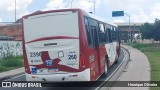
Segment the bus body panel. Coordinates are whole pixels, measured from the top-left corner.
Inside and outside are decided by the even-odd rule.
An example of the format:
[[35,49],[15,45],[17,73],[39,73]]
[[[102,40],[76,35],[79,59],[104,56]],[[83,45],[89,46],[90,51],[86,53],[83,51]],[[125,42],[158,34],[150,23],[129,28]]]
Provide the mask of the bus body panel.
[[[80,66],[80,54],[79,27],[79,22],[78,11],[74,12],[70,11],[65,11],[67,12],[56,12],[37,15],[29,16],[23,18],[23,23],[24,43],[24,53],[26,57],[25,60],[25,65],[26,69],[30,69],[26,71],[26,79],[28,80],[32,80],[34,79],[31,77],[39,77],[40,80],[44,80],[41,78],[46,76],[46,80],[54,80],[61,81],[62,77],[58,78],[60,79],[56,79],[59,73],[60,74],[64,75],[66,78],[65,82],[67,79],[72,81],[72,79],[66,77],[72,77],[73,74],[77,79],[75,80],[79,80],[90,81],[90,69],[81,69]],[[69,23],[67,22],[70,21]]]
[[90,69],[89,68],[87,69],[83,70],[85,71],[74,73],[67,73],[63,74],[65,73],[61,74],[46,74],[34,75],[26,73],[26,80],[29,81],[50,81],[55,82],[70,81],[90,81]]
[[104,71],[104,69],[105,63],[104,63],[106,59],[107,52],[105,46],[106,45],[100,45],[99,48],[99,58],[100,56],[99,63],[99,72],[100,70],[99,75],[102,75]]
[[[98,46],[94,47],[88,47],[87,37],[86,30],[84,23],[84,16],[86,16],[102,22],[104,22],[104,20],[103,20],[85,12],[83,10],[77,9],[68,9],[64,10],[57,10],[41,12],[42,13],[28,15],[23,17],[23,47],[24,59],[26,75],[26,80],[31,81],[94,81],[98,79],[104,72],[104,71],[106,56],[108,56],[109,62],[111,66],[114,62],[117,56],[117,50],[116,48],[118,47],[116,42],[112,42],[104,44],[99,44]],[[98,37],[100,36],[96,36],[94,40],[98,41]],[[98,35],[98,34],[97,30],[93,33]]]
[[117,60],[118,59],[118,55],[117,50],[118,44],[115,40],[115,42],[113,42],[113,48],[114,48],[113,52],[113,56],[114,58],[112,59]]
[[117,51],[116,50],[117,46],[117,42],[110,42],[112,43],[105,44],[105,47],[107,52],[108,58],[110,62],[110,66],[113,64],[117,56]]
[[[74,12],[74,13],[70,11],[71,12],[56,12],[39,15],[31,16],[25,19],[23,19],[24,27],[25,30],[24,31],[25,43],[31,42],[35,40],[37,40],[38,41],[39,39],[44,40],[41,38],[45,38],[53,36],[66,37],[70,37],[77,38],[79,37],[78,20],[78,12]],[[67,22],[70,21],[70,23]],[[50,32],[55,32],[53,33]]]
[[[61,41],[59,40],[50,40],[35,42],[29,43],[25,45],[27,54],[28,62],[31,67],[30,68],[31,72],[33,67],[37,69],[37,73],[32,72],[35,74],[47,74],[45,70],[43,70],[41,69],[47,68],[54,69],[48,71],[48,74],[53,73],[55,68],[55,73],[63,73],[68,72],[67,69],[65,71],[65,67],[63,70],[62,67],[59,65],[63,65],[69,68],[69,67],[74,69],[76,69],[71,72],[75,72],[78,71],[79,67],[79,40],[77,39],[61,39]],[[44,43],[50,43],[50,42],[54,43],[55,42],[59,45],[57,46],[44,46]],[[67,40],[68,42],[68,44],[60,45],[59,41],[60,42],[65,43]],[[51,62],[51,65],[49,65],[49,62]],[[53,65],[55,66],[52,66]]]

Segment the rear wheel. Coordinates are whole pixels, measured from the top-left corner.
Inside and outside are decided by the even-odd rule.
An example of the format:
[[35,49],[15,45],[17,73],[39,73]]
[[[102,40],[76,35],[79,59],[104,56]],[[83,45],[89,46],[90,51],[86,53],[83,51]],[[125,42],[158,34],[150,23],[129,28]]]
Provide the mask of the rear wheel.
[[109,63],[108,62],[108,58],[106,58],[105,63],[105,69],[103,74],[102,77],[106,77],[107,76],[108,68]]
[[119,57],[117,53],[116,59],[114,63],[117,64],[118,64],[118,57]]
[[118,46],[116,52],[117,53],[116,56],[115,64],[118,64],[118,61],[120,53],[120,48]]
[[115,64],[118,64],[118,59],[116,59],[115,62]]

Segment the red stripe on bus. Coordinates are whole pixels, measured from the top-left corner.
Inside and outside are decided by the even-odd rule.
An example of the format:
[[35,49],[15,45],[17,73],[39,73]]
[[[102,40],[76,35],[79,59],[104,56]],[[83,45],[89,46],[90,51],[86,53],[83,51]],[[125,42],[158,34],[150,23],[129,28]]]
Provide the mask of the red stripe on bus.
[[40,38],[27,42],[26,43],[26,44],[29,43],[41,41],[45,40],[58,39],[78,39],[80,38],[66,36],[54,36],[52,37],[46,37]]
[[[58,71],[72,72],[79,72],[79,69],[77,69],[64,65],[59,64],[59,63],[61,60],[59,58],[51,59],[49,55],[48,51],[43,51],[41,55],[41,58],[43,62],[43,64],[37,65],[30,65],[36,67],[37,69],[46,68],[57,68],[60,70]],[[46,66],[45,64],[46,60],[50,60],[54,61],[52,62],[52,66]]]

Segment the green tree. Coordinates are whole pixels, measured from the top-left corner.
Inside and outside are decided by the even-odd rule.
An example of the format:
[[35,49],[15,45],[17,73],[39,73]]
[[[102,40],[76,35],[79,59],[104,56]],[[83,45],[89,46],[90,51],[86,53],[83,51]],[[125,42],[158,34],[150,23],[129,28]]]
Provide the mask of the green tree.
[[152,25],[146,22],[147,23],[145,23],[140,27],[142,35],[142,39],[152,39],[153,37],[154,32],[153,34],[153,29]]
[[142,37],[142,39],[152,39],[153,40],[154,39],[156,41],[160,40],[160,20],[158,19],[156,19],[154,23],[155,24],[151,24],[147,23],[147,22],[142,25],[140,29],[141,29]]
[[153,35],[152,33],[154,40],[156,40],[156,41],[160,40],[160,20],[156,19],[153,25],[153,33],[152,31]]

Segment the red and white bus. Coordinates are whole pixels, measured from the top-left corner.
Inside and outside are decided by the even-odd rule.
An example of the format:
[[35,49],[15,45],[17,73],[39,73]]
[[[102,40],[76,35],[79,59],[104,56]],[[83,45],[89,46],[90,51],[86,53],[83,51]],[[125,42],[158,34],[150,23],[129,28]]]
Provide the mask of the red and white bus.
[[109,67],[115,62],[117,62],[120,53],[119,34],[118,28],[117,26],[106,21],[96,16],[86,12],[80,9],[63,9],[61,10],[44,11],[24,16],[23,19],[23,50],[26,78],[27,81],[94,81],[98,79],[102,75],[106,75],[108,67]]

